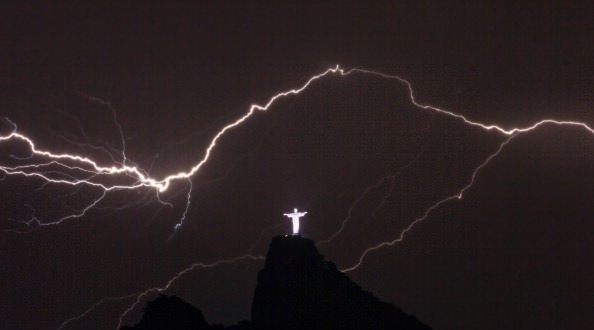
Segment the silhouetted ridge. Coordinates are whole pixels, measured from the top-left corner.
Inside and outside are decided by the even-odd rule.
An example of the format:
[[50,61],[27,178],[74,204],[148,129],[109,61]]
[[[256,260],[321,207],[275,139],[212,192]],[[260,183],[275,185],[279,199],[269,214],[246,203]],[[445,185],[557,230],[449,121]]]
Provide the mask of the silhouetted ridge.
[[141,321],[133,327],[122,327],[121,330],[182,330],[191,329],[195,330],[206,329],[211,329],[204,317],[201,311],[183,300],[175,296],[169,296],[161,295],[153,301],[147,303],[144,314]]
[[420,322],[412,315],[408,315],[395,306],[381,301],[362,289],[336,268],[333,263],[325,261],[316,248],[312,240],[296,236],[279,236],[272,239],[264,267],[258,274],[258,280],[252,304],[252,321],[241,321],[236,325],[225,327],[219,325],[209,326],[200,311],[177,297],[160,296],[155,300],[148,303],[142,320],[135,326],[121,328],[129,330],[181,330],[192,329],[281,330],[306,329],[310,330],[323,329],[360,330],[367,329],[426,330],[431,329]]
[[256,328],[261,329],[430,329],[413,316],[406,314],[394,306],[379,300],[369,293],[364,291],[343,273],[337,270],[333,263],[325,261],[323,256],[319,254],[312,240],[296,236],[279,236],[272,240],[267,256],[265,267],[259,272],[257,285],[252,306],[252,320]]

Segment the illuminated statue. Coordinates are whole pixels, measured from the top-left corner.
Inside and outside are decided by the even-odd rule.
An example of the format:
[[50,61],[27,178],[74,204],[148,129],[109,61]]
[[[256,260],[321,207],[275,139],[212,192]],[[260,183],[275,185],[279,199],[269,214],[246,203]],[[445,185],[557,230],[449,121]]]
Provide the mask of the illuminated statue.
[[295,208],[293,213],[286,213],[283,215],[289,217],[292,219],[293,229],[293,235],[298,235],[299,231],[299,218],[300,218],[307,214],[307,212],[297,212],[299,211]]

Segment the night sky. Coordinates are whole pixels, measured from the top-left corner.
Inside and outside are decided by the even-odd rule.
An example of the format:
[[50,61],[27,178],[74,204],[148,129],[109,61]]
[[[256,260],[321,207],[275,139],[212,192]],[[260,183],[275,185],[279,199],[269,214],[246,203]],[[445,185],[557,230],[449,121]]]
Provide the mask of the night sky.
[[[122,130],[127,160],[156,178],[187,170],[203,158],[206,148],[218,130],[248,111],[252,103],[263,104],[279,92],[302,86],[309,78],[339,64],[344,69],[360,68],[399,76],[411,82],[417,102],[452,111],[474,121],[506,128],[527,127],[545,118],[579,121],[594,128],[594,6],[588,1],[474,1],[310,2],[273,6],[251,1],[176,2],[89,4],[81,2],[46,4],[0,4],[0,134],[5,137],[14,130],[33,139],[40,149],[89,157],[106,167],[122,165]],[[413,106],[404,83],[356,72],[344,77],[329,74],[298,95],[280,99],[266,112],[258,113],[220,139],[207,164],[189,180],[179,180],[158,197],[152,188],[112,192],[83,216],[51,226],[39,226],[31,217],[44,224],[78,212],[103,193],[95,187],[49,184],[38,178],[0,174],[0,329],[55,329],[105,297],[120,297],[164,285],[171,277],[195,262],[208,264],[249,254],[264,256],[272,236],[291,232],[290,220],[281,215],[296,207],[310,212],[301,221],[302,235],[320,243],[345,227],[330,243],[318,245],[320,252],[342,269],[355,265],[366,248],[393,239],[437,202],[456,194],[471,181],[474,170],[499,148],[509,136],[469,125],[456,118]],[[590,329],[594,323],[594,134],[577,126],[549,124],[516,136],[480,171],[462,199],[442,203],[405,235],[403,242],[369,253],[360,267],[346,274],[381,299],[399,306],[436,329]],[[230,324],[250,317],[250,305],[261,261],[243,260],[185,274],[168,291],[202,309],[208,322]],[[63,329],[115,329],[121,314],[135,298],[106,302]],[[32,163],[27,145],[12,140],[0,143],[0,166]],[[125,325],[136,323],[149,296],[123,320]],[[173,228],[183,216],[190,189],[190,203],[184,223],[176,233]],[[133,180],[106,176],[100,179],[107,184]],[[45,168],[67,179],[62,167]]]

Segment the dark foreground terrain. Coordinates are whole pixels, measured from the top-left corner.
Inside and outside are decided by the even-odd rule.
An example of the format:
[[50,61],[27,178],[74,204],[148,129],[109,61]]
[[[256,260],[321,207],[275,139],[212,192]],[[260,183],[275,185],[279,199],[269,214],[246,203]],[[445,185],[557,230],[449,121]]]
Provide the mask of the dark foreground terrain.
[[325,261],[316,248],[312,240],[296,236],[279,236],[272,239],[266,259],[265,267],[259,272],[257,285],[252,304],[252,320],[239,322],[235,325],[224,327],[220,325],[209,325],[200,310],[177,297],[162,295],[146,305],[144,316],[140,322],[133,326],[125,326],[120,330],[132,330],[239,329],[372,329],[412,329],[427,330],[431,328],[417,320],[414,315],[407,314],[392,304],[380,301],[370,293],[363,290],[335,267],[334,263]]

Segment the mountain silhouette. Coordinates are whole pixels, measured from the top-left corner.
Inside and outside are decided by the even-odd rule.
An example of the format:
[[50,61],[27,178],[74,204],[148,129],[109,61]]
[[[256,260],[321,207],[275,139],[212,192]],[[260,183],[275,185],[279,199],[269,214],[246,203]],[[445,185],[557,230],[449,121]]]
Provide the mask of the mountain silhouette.
[[147,303],[143,316],[140,322],[133,327],[125,326],[119,329],[124,330],[137,329],[148,330],[169,330],[177,329],[181,330],[190,329],[195,330],[212,329],[206,321],[201,311],[180,298],[173,296],[161,295],[153,301]]
[[176,296],[170,297],[162,295],[155,300],[148,303],[142,320],[137,325],[120,328],[124,330],[146,330],[150,329],[173,330],[200,329],[252,329],[256,330],[329,329],[359,330],[368,329],[386,329],[427,330],[432,329],[417,320],[415,316],[407,314],[392,304],[381,301],[355,284],[331,262],[326,261],[316,248],[312,240],[298,236],[276,236],[272,239],[264,267],[259,273],[252,305],[252,320],[225,327],[218,325],[209,326],[200,311]]

